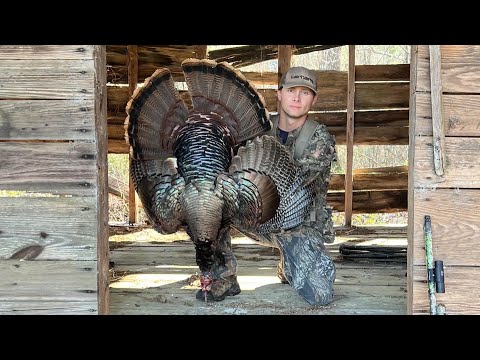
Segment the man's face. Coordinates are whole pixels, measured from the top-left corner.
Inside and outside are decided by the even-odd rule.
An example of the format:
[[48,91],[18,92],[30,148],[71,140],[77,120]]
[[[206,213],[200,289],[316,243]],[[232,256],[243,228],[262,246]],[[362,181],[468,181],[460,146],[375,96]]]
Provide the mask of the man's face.
[[277,97],[281,104],[282,110],[291,118],[300,118],[306,115],[309,111],[316,100],[317,96],[315,95],[313,91],[305,87],[292,87],[290,88],[283,88],[277,91]]

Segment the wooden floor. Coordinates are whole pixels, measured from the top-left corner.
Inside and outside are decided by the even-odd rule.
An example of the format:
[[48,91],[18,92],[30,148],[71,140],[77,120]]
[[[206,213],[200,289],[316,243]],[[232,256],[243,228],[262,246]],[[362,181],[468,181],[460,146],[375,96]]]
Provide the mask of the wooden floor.
[[335,243],[327,247],[334,258],[337,271],[334,301],[326,307],[312,306],[302,299],[290,285],[281,284],[276,275],[276,266],[279,258],[276,250],[259,245],[244,237],[234,237],[232,245],[238,261],[238,279],[242,291],[238,296],[228,297],[223,301],[206,303],[195,299],[195,294],[199,288],[194,247],[185,233],[178,233],[164,242],[159,234],[141,234],[125,238],[121,236],[111,236],[111,259],[110,314],[154,314],[183,315],[216,314],[220,315],[233,314],[292,314],[296,315],[305,314],[321,315],[326,314],[389,314],[406,314],[406,263],[398,262],[388,262],[378,259],[345,260],[338,250],[340,243],[359,244],[406,245],[406,227],[400,228],[357,229],[346,233],[338,230]]

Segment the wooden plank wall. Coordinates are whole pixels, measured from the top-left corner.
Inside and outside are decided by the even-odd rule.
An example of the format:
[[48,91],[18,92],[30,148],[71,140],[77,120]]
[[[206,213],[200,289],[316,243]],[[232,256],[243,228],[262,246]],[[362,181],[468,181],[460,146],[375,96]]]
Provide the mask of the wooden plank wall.
[[[108,307],[108,244],[108,207],[106,193],[106,89],[105,60],[105,46],[0,46],[0,157],[0,250],[0,314],[106,314]],[[21,197],[8,197],[10,191],[22,191]],[[100,264],[97,260],[97,255],[103,259]]]
[[429,314],[429,300],[427,290],[423,224],[425,215],[431,215],[433,254],[435,260],[443,260],[445,268],[445,293],[436,295],[437,303],[444,303],[448,314],[478,314],[480,310],[480,279],[478,275],[480,267],[480,217],[480,127],[480,46],[470,45],[441,45],[441,80],[443,88],[443,113],[446,153],[446,165],[444,177],[438,176],[434,172],[432,134],[432,117],[430,85],[429,52],[429,45],[421,45],[416,51],[412,51],[412,67],[416,80],[412,80],[412,93],[410,121],[412,142],[410,160],[413,165],[410,172],[409,203],[409,223],[412,230],[409,234],[409,244],[410,252],[408,268],[409,283],[408,310],[409,314]]

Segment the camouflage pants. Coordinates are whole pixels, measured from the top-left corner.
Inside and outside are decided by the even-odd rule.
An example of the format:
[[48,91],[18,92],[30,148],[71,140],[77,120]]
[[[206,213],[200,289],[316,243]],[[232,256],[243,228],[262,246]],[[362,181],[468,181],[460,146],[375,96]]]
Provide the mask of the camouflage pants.
[[313,228],[306,226],[301,226],[291,230],[279,233],[274,233],[262,235],[247,233],[245,234],[257,241],[279,248],[281,255],[281,261],[285,278],[296,291],[311,305],[326,305],[333,300],[333,285],[336,273],[334,262],[323,245],[325,241],[324,236],[321,232]]

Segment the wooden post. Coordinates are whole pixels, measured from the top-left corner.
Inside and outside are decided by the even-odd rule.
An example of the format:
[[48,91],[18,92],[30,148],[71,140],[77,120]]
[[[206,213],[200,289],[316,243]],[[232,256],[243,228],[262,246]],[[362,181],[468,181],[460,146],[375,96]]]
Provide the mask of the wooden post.
[[207,45],[196,45],[194,48],[195,53],[195,57],[199,59],[204,59],[208,58]]
[[410,75],[409,126],[408,173],[408,221],[407,236],[408,240],[407,253],[407,314],[411,315],[413,312],[413,284],[414,278],[413,274],[414,264],[414,219],[414,206],[415,194],[414,190],[415,182],[414,161],[415,163],[415,138],[417,94],[416,88],[417,86],[417,70],[418,46],[416,45],[411,46]]
[[[286,73],[288,69],[289,69],[291,64],[292,50],[292,45],[279,45],[278,48],[278,79],[277,84],[279,85],[282,77],[284,73]],[[277,100],[277,112],[279,109],[279,103]]]
[[98,184],[97,205],[97,269],[98,315],[105,315],[109,313],[109,256],[108,199],[108,178],[107,155],[108,142],[107,121],[107,98],[106,75],[106,46],[94,46],[94,56],[95,76],[94,80],[95,88],[95,124],[97,144],[97,180]]
[[349,45],[349,59],[348,82],[347,114],[346,135],[346,162],[345,185],[345,226],[350,227],[352,222],[353,196],[353,155],[354,133],[354,125],[355,79],[355,45]]
[[442,91],[441,72],[441,56],[440,45],[429,45],[430,59],[431,96],[432,115],[433,133],[433,156],[435,173],[439,176],[443,176],[444,174],[446,162],[445,155],[445,139],[443,113]]
[[[127,59],[128,63],[128,73],[129,95],[130,99],[138,84],[138,50],[137,45],[128,45],[127,47],[128,55]],[[138,222],[138,197],[135,191],[133,181],[130,175],[129,177],[129,191],[128,204],[129,212],[128,216],[130,225]],[[131,160],[131,156],[129,152],[129,164]]]

